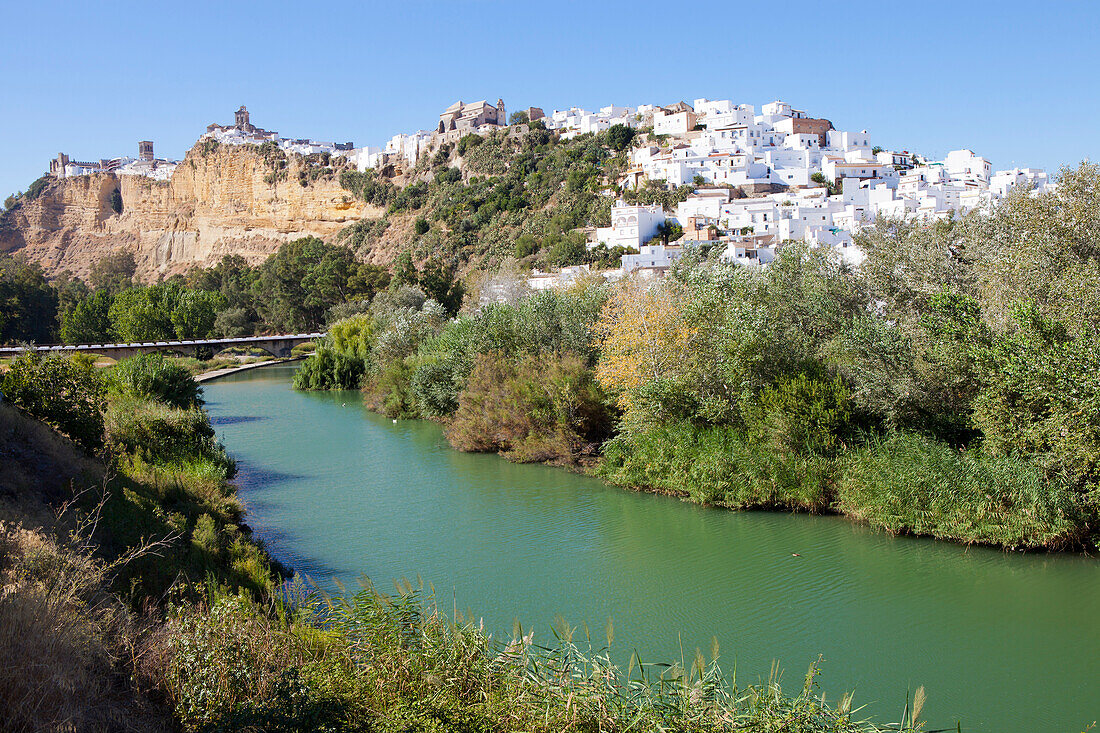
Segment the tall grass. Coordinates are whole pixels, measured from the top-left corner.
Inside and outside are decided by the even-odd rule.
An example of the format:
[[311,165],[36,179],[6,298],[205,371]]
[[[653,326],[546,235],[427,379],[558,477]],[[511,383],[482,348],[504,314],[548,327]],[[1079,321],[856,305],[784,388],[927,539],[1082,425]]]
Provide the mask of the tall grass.
[[677,421],[622,433],[604,445],[603,459],[596,471],[598,475],[618,485],[683,494],[700,503],[721,505],[731,508],[786,508],[822,512],[830,506],[833,460],[821,456],[777,450],[748,442],[741,431],[726,426],[702,427],[683,421]]
[[864,448],[845,457],[838,484],[837,510],[892,532],[934,536],[963,542],[1001,545],[1011,548],[1038,548],[1061,549],[1079,546],[1086,541],[1084,510],[1068,476],[1048,470],[1036,460],[1012,456],[991,456],[976,449],[961,451],[917,434],[897,434],[872,441]]
[[118,454],[127,455],[140,453],[150,460],[159,462],[202,461],[218,468],[223,481],[231,477],[234,471],[233,461],[216,441],[215,433],[207,415],[198,407],[181,409],[158,402],[128,397],[121,397],[112,401],[106,412],[105,423],[106,442]]
[[612,661],[613,632],[609,625],[606,646],[598,648],[561,619],[555,623],[553,637],[544,647],[518,626],[505,644],[486,634],[481,625],[441,611],[406,582],[393,597],[377,593],[369,584],[356,595],[333,598],[294,585],[286,602],[265,609],[244,598],[214,593],[208,607],[181,609],[170,626],[170,659],[159,682],[187,731],[244,730],[253,726],[271,730],[640,731],[833,731],[920,730],[919,712],[908,711],[906,723],[882,728],[856,718],[848,695],[831,705],[817,689],[818,666],[815,662],[794,694],[784,694],[776,667],[766,683],[742,686],[720,669],[716,645],[709,659],[701,654],[669,665],[640,664],[634,656],[625,672]]
[[133,654],[141,629],[139,623],[118,600],[105,591],[108,566],[80,547],[16,525],[0,523],[0,728],[11,731],[163,730],[167,722],[154,706],[146,703],[131,681]]

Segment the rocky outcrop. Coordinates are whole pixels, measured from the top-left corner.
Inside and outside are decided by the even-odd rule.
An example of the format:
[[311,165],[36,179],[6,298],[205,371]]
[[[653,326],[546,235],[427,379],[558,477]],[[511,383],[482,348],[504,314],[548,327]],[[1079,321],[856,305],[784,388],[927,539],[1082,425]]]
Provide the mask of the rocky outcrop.
[[22,201],[0,219],[0,252],[21,251],[53,274],[66,270],[84,276],[96,260],[121,246],[133,250],[141,277],[146,280],[184,270],[193,265],[213,265],[226,254],[238,254],[253,263],[262,261],[286,241],[310,235],[330,240],[346,226],[359,220],[381,218],[383,210],[357,201],[339,185],[338,172],[302,157],[272,159],[254,146],[220,146],[212,149],[200,144],[191,149],[168,182],[158,182],[145,177],[107,173],[52,181],[35,199]]

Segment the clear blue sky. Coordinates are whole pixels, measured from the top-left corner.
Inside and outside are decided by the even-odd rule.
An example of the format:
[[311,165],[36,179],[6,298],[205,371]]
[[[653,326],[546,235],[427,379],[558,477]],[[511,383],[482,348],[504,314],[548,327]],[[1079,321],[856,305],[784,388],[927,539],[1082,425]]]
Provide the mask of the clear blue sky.
[[778,98],[832,121],[839,129],[870,130],[872,143],[939,156],[964,146],[990,158],[995,168],[1016,165],[1049,168],[1100,157],[1100,4],[1092,2],[790,2],[523,2],[313,2],[65,3],[0,0],[0,69],[4,69],[0,108],[0,196],[27,186],[60,150],[82,160],[136,153],[137,140],[154,139],[158,156],[181,157],[209,122],[231,123],[233,110],[245,103],[255,124],[289,136],[380,145],[394,133],[432,127],[438,112],[455,100],[503,99],[510,110],[533,105],[545,109],[724,98],[759,105]]

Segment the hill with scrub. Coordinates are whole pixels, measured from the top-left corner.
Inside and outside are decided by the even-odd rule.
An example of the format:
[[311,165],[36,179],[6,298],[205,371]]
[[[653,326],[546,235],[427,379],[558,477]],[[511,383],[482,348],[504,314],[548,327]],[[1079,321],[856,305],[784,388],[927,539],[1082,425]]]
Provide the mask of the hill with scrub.
[[[619,172],[626,168],[625,149],[634,133],[585,135],[566,141],[537,125],[517,125],[483,136],[472,134],[429,150],[411,168],[358,171],[343,158],[325,153],[309,155],[289,154],[274,145],[226,145],[202,139],[188,153],[167,182],[137,176],[102,173],[59,179],[44,176],[11,200],[0,218],[0,252],[23,255],[54,277],[64,272],[86,279],[96,261],[120,249],[133,253],[139,279],[148,282],[198,266],[212,266],[227,256],[238,256],[254,266],[271,255],[284,243],[308,236],[351,247],[360,261],[387,266],[403,255],[419,262],[435,258],[458,270],[518,253],[548,265],[583,260],[583,237],[573,231],[581,227],[607,225]],[[644,201],[670,200],[680,194],[651,186],[639,194]]]

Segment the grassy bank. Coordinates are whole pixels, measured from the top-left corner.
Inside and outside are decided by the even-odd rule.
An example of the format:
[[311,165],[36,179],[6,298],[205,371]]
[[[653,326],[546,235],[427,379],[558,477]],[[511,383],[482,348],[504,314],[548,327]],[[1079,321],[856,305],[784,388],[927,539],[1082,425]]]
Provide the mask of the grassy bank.
[[472,621],[444,614],[408,584],[389,598],[368,587],[353,596],[332,597],[298,583],[283,589],[281,569],[250,536],[232,485],[233,463],[215,440],[198,389],[185,368],[157,356],[140,357],[104,375],[77,357],[27,355],[15,361],[3,385],[9,404],[0,405],[0,653],[0,705],[10,730],[356,731],[556,731],[560,730],[827,731],[918,730],[922,690],[903,723],[881,728],[857,718],[847,697],[828,705],[816,690],[817,665],[792,695],[781,691],[776,673],[763,685],[738,686],[719,668],[716,655],[663,666],[632,662],[626,671],[615,669],[603,644],[592,645],[560,621],[553,640],[543,646],[519,628],[507,644],[490,638]]

